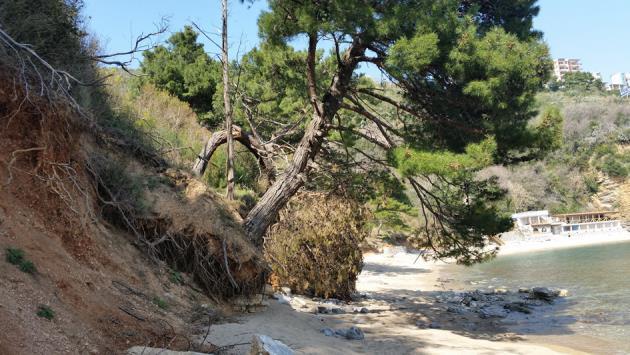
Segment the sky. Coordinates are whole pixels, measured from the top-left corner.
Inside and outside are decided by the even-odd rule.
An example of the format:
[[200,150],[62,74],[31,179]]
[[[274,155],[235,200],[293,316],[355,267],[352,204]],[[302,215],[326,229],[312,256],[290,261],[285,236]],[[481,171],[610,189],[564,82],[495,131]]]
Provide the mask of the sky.
[[[630,28],[628,21],[630,10],[630,0],[601,0],[594,2],[590,0],[539,0],[540,12],[534,23],[535,28],[544,32],[544,39],[549,46],[553,58],[580,58],[585,71],[601,72],[605,81],[609,81],[612,74],[616,72],[630,72]],[[221,19],[221,0],[85,0],[86,6],[84,10],[88,27],[98,38],[106,54],[130,49],[138,35],[152,31],[164,16],[169,22],[169,32],[177,31],[193,21],[215,37],[215,41],[219,42]],[[229,5],[230,12],[229,23],[230,57],[234,58],[254,47],[258,42],[257,16],[266,8],[266,1],[259,0],[251,4],[243,4],[237,0],[232,0]],[[200,37],[205,44],[206,51],[215,54],[220,51],[214,44]],[[366,67],[365,72],[376,77],[376,71]],[[168,38],[166,33],[161,40]]]

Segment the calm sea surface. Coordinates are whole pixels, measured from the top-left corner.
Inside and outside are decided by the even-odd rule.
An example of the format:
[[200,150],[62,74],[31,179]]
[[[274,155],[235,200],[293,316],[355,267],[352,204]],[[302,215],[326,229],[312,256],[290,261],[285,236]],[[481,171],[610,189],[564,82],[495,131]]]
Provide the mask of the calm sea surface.
[[491,262],[471,267],[454,266],[446,269],[458,282],[462,282],[467,288],[506,287],[510,288],[542,286],[568,289],[570,296],[553,306],[553,311],[537,315],[527,320],[511,326],[517,333],[546,336],[577,336],[586,339],[601,340],[605,346],[596,348],[602,353],[630,354],[630,242],[620,243],[505,256],[499,257]]

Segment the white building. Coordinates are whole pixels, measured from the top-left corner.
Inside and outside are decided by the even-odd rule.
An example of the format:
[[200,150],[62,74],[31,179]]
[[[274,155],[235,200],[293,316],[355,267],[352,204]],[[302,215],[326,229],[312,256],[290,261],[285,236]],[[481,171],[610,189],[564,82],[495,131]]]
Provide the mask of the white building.
[[628,86],[628,83],[630,79],[630,73],[627,73],[620,72],[613,74],[611,77],[610,86],[611,90],[618,90],[622,88],[623,87]]
[[601,211],[555,215],[551,216],[547,210],[540,211],[530,211],[513,214],[512,218],[517,229],[522,232],[528,234],[570,234],[600,231],[613,231],[621,229],[621,225],[620,220],[613,217],[618,212],[606,211]]

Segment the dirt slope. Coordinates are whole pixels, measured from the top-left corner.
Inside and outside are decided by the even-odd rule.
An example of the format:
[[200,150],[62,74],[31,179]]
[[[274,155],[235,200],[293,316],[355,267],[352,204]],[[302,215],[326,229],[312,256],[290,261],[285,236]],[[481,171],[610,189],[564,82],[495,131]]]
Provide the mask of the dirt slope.
[[[152,199],[154,203],[138,225],[156,229],[140,231],[154,240],[159,238],[158,232],[177,237],[176,241],[190,241],[190,247],[202,246],[207,259],[192,266],[214,267],[212,280],[199,284],[203,277],[197,269],[170,269],[179,265],[166,258],[149,257],[136,235],[106,222],[102,216],[104,205],[97,191],[97,183],[85,166],[89,156],[99,153],[95,139],[82,116],[62,105],[37,96],[28,96],[8,80],[0,79],[0,189],[0,332],[0,354],[43,354],[78,353],[116,354],[136,344],[183,350],[210,350],[209,346],[200,349],[191,339],[196,329],[212,320],[220,310],[205,294],[211,289],[221,289],[223,285],[211,283],[227,280],[226,268],[239,285],[257,285],[260,278],[259,255],[248,243],[228,207],[209,191],[202,189],[185,176],[168,184],[160,185]],[[28,274],[4,259],[7,248],[20,249],[37,270]],[[55,312],[51,320],[36,315],[43,305]],[[204,211],[203,219],[195,220],[184,218],[194,211]],[[168,252],[168,243],[159,250]]]

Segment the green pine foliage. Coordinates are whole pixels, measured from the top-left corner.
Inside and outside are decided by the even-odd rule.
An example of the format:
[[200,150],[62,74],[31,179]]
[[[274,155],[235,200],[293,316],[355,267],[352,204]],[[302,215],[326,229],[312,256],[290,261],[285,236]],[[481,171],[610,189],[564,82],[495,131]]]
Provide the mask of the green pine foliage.
[[220,81],[220,65],[215,61],[204,51],[203,44],[197,43],[198,35],[190,26],[186,26],[183,31],[174,33],[168,40],[166,46],[158,46],[152,50],[144,52],[144,59],[141,66],[142,73],[147,75],[142,79],[188,103],[193,110],[199,115],[201,120],[208,119],[213,109],[213,99],[217,86]]

